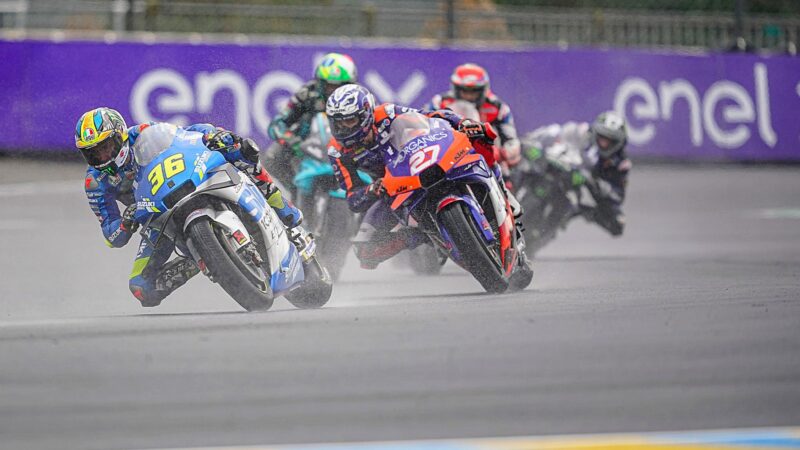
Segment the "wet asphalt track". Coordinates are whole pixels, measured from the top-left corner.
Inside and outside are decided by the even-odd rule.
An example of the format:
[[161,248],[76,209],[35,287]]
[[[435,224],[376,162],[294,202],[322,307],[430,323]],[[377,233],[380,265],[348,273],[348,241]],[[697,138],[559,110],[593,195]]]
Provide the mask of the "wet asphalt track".
[[268,314],[243,314],[221,289],[199,276],[156,309],[142,310],[127,291],[127,277],[136,247],[108,250],[82,194],[82,165],[38,165],[0,157],[0,449],[137,448],[523,435],[559,433],[644,431],[800,424],[800,168],[634,167],[628,205],[629,229],[619,241],[578,222],[539,256],[533,288],[519,294],[484,296],[476,282],[450,263],[442,276],[421,278],[389,265],[374,272],[362,272],[351,260],[328,308],[299,312],[280,300]]

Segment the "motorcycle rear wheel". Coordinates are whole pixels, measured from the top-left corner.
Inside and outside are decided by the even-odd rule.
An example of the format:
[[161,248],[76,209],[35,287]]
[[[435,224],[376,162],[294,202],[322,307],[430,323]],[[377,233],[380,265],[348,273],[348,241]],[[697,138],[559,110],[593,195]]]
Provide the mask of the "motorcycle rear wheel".
[[434,247],[428,244],[424,244],[410,251],[410,266],[415,274],[425,276],[434,276],[440,274],[444,265],[447,260],[447,256],[442,254]]
[[286,299],[294,306],[301,309],[313,309],[320,308],[326,304],[330,298],[332,291],[333,282],[328,272],[325,267],[321,265],[317,259],[313,258],[304,265],[305,279],[301,286],[285,294]]

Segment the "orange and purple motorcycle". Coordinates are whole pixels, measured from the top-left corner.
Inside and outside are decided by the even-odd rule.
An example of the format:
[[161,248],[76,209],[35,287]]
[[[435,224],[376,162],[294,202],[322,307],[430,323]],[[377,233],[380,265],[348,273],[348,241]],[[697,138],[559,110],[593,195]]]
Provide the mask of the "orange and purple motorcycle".
[[509,205],[497,181],[485,160],[464,134],[455,130],[444,120],[412,112],[401,115],[392,123],[390,132],[393,151],[385,155],[386,168],[383,183],[387,191],[392,210],[409,226],[416,226],[428,236],[435,246],[443,250],[456,263],[471,273],[487,292],[494,293],[524,289],[532,282],[533,272],[530,262],[526,256],[524,238],[516,225]]

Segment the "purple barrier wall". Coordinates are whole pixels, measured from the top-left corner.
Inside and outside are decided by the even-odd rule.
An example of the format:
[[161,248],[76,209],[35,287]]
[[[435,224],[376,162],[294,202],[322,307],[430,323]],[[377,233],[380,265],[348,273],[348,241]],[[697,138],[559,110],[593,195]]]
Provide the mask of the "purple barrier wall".
[[315,59],[328,50],[351,53],[359,67],[362,81],[381,100],[421,107],[434,94],[447,88],[452,67],[469,60],[483,65],[491,72],[493,90],[512,105],[520,133],[551,122],[588,120],[604,109],[622,110],[629,121],[631,150],[634,155],[686,159],[721,160],[800,160],[800,58],[726,54],[689,55],[620,50],[467,50],[297,45],[171,44],[23,41],[0,41],[0,58],[5,66],[0,74],[0,149],[70,149],[74,126],[80,114],[96,106],[107,105],[120,110],[131,124],[154,119],[184,124],[207,120],[266,142],[265,129],[272,115],[293,89],[310,77]]

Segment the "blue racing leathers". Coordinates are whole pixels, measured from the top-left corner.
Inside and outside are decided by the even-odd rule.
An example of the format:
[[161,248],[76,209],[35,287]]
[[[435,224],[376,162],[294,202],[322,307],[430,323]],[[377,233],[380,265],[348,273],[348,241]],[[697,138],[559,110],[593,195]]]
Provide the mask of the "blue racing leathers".
[[[139,248],[129,282],[131,292],[141,301],[143,306],[155,306],[167,295],[198,272],[193,262],[180,258],[167,264],[175,245],[169,240],[162,240],[157,248],[152,248],[158,237],[157,231],[149,230],[147,239],[143,239]],[[109,247],[121,247],[127,244],[134,231],[125,226],[117,201],[128,207],[135,202],[133,188],[137,167],[130,154],[126,163],[122,165],[115,175],[109,175],[90,166],[87,170],[85,181],[85,190],[91,208],[100,223],[104,238]],[[299,221],[302,216],[296,208],[288,202],[269,201],[270,205],[280,203],[280,207],[274,207],[279,216],[289,222]],[[204,142],[221,129],[209,124],[195,124],[185,128],[186,130],[204,133]],[[255,162],[245,158],[240,149],[222,151],[227,161],[234,163],[241,162],[251,165]],[[128,129],[128,138],[126,145],[131,149],[142,131],[153,123],[144,123]],[[258,179],[269,181],[268,175],[263,170]],[[271,191],[270,200],[276,194]]]

